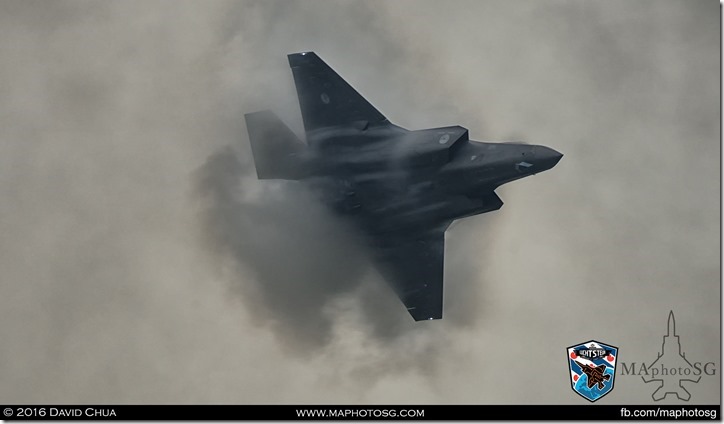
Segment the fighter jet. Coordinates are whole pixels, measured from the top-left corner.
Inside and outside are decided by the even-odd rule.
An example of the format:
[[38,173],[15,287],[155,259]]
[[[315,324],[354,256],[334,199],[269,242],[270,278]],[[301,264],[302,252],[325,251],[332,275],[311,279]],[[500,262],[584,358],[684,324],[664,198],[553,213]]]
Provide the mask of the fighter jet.
[[504,204],[494,191],[500,185],[550,169],[558,163],[562,154],[548,147],[518,143],[480,142],[469,140],[468,130],[460,126],[453,126],[411,131],[392,123],[313,52],[288,54],[303,119],[306,142],[301,141],[273,112],[265,111],[246,114],[245,118],[258,179],[300,180],[322,193],[323,202],[339,214],[349,218],[369,242],[375,264],[416,321],[441,319],[443,307],[444,234],[449,225],[456,219],[498,210]]
[[587,377],[587,387],[591,388],[596,384],[599,390],[605,388],[604,381],[610,380],[611,376],[605,373],[606,369],[606,365],[592,366],[594,365],[587,365],[578,361],[575,361],[582,371]]

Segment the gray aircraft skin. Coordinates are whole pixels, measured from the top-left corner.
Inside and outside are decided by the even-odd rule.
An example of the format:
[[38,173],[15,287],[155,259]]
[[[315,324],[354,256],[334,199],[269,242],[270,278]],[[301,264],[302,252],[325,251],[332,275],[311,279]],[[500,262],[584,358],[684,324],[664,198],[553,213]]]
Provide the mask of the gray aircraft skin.
[[369,241],[374,262],[416,321],[442,319],[443,295],[444,232],[454,220],[500,209],[503,203],[494,191],[500,185],[550,169],[558,163],[562,154],[548,147],[521,143],[477,142],[468,139],[468,130],[459,126],[454,126],[411,131],[393,124],[349,85],[312,51],[288,55],[296,87],[306,134],[305,144],[269,110],[245,115],[258,179],[301,180],[321,194],[322,201],[339,214],[348,217]]

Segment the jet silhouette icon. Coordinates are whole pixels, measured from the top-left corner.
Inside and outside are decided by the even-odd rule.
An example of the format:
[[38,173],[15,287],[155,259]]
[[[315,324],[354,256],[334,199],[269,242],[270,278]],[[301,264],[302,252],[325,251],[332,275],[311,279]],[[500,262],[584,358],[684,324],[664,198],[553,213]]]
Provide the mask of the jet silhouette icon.
[[681,346],[679,337],[676,333],[674,311],[670,311],[667,327],[667,333],[663,338],[662,349],[657,358],[647,369],[651,370],[655,368],[660,368],[662,372],[655,379],[647,380],[642,375],[642,380],[646,383],[658,382],[659,386],[652,395],[653,400],[657,401],[661,401],[669,394],[674,394],[679,400],[686,401],[690,400],[691,396],[689,392],[683,385],[684,382],[698,383],[701,378],[701,375],[695,379],[681,377],[694,374],[694,368],[681,351]]

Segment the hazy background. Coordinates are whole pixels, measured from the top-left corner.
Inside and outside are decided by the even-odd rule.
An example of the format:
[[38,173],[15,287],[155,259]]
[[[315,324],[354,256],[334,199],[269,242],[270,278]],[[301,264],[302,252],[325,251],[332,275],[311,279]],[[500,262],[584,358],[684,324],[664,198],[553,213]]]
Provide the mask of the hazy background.
[[[688,360],[717,363],[717,375],[688,386],[694,403],[719,402],[720,284],[719,4],[714,1],[327,1],[193,1],[53,2],[0,0],[0,403],[588,403],[570,390],[565,347],[592,339],[619,346],[621,362],[652,362],[660,349],[669,310],[673,309]],[[458,222],[447,232],[445,320],[415,323],[364,260],[349,232],[300,190],[283,183],[256,181],[242,114],[271,108],[300,135],[302,126],[286,53],[314,50],[396,124],[412,129],[461,124],[474,140],[521,140],[550,146],[566,154],[556,169],[500,188],[502,210]],[[614,389],[601,403],[648,403],[655,388],[634,377],[618,375]]]

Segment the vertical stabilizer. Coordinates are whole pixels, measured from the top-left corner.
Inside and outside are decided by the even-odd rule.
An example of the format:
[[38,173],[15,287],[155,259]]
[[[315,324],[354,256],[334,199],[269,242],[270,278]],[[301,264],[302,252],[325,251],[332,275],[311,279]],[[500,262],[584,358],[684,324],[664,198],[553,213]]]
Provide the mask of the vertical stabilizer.
[[306,145],[271,111],[261,111],[244,115],[257,173],[259,179],[279,179],[296,180],[304,177],[304,170],[300,154],[306,149]]

